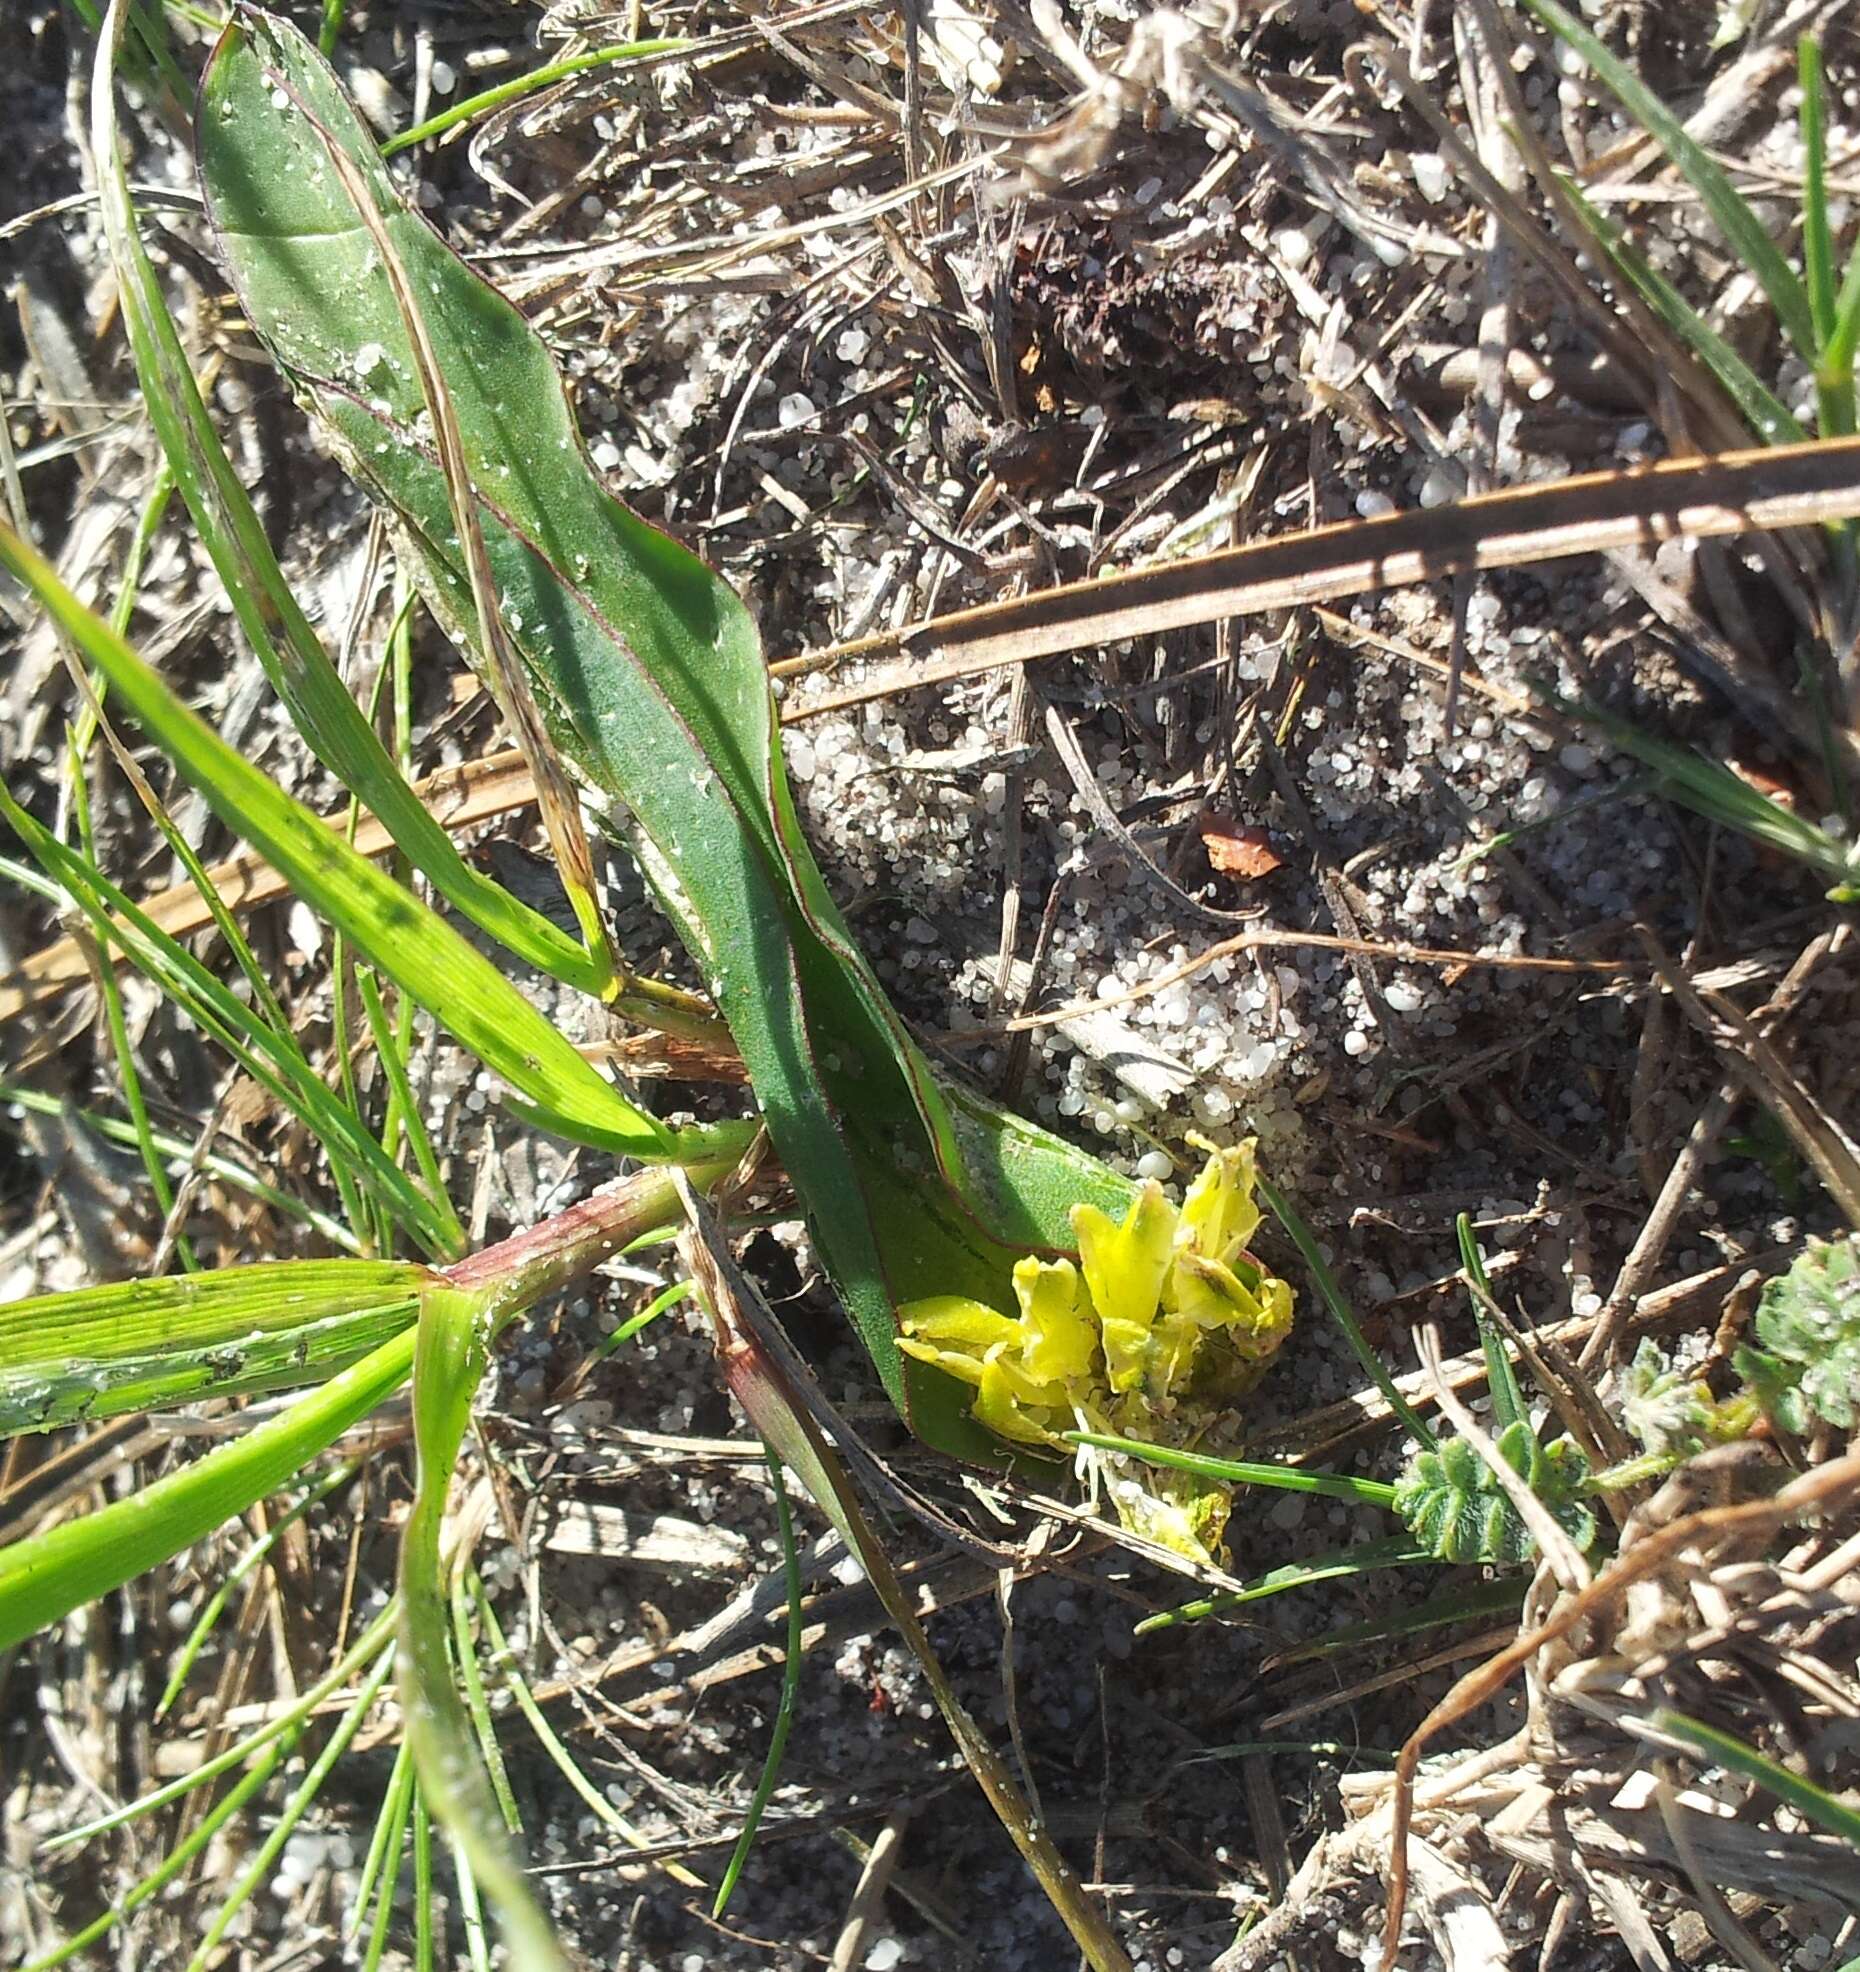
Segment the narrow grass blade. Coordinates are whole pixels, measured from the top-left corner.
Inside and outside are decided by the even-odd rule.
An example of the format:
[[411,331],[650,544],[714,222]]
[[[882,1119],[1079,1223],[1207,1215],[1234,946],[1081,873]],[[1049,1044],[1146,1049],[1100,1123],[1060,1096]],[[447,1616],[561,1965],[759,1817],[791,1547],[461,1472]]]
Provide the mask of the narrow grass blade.
[[297,1742],[295,1729],[270,1741],[235,1785],[120,1900],[55,1949],[27,1963],[20,1972],[49,1972],[88,1948],[156,1896],[192,1862],[268,1783]]
[[[383,1151],[393,1157],[402,1138],[411,1147],[424,1191],[445,1228],[451,1250],[462,1254],[468,1244],[465,1230],[447,1192],[432,1144],[406,1071],[406,1039],[389,1023],[372,970],[360,967],[353,975],[392,1099],[391,1129],[383,1129]],[[349,1052],[342,1051],[346,1066]]]
[[1818,343],[1806,288],[1730,179],[1659,98],[1580,21],[1553,0],[1523,0],[1529,10],[1588,64],[1659,144],[1689,182],[1743,264],[1764,289],[1786,334],[1804,359],[1812,361]]
[[172,1405],[207,1394],[229,1397],[318,1380],[357,1360],[412,1325],[422,1292],[438,1278],[416,1263],[335,1259],[257,1264],[181,1277],[121,1282],[35,1297],[0,1307],[0,1435]]
[[1811,36],[1798,38],[1799,134],[1803,163],[1803,198],[1802,231],[1805,284],[1817,352],[1825,349],[1834,329],[1835,305],[1834,250],[1827,205],[1826,160],[1825,78],[1820,48]]
[[122,0],[115,0],[99,44],[92,87],[93,144],[102,213],[133,355],[151,420],[246,636],[308,745],[367,805],[443,897],[513,952],[560,979],[593,990],[600,980],[587,955],[555,925],[475,870],[417,798],[348,693],[271,551],[262,523],[218,439],[139,233],[117,137],[113,68],[127,15]]
[[0,563],[17,575],[109,681],[113,691],[228,825],[267,857],[306,901],[520,1094],[519,1111],[560,1134],[652,1160],[672,1153],[672,1133],[624,1099],[452,924],[350,846],[337,832],[256,769],[177,699],[158,675],[66,590],[50,566],[8,529],[0,528]]
[[1387,1508],[1392,1505],[1396,1488],[1386,1483],[1263,1462],[1232,1460],[1165,1447],[1115,1435],[1081,1432],[1062,1433],[1067,1443],[1088,1445],[1133,1457],[1153,1464],[1233,1483],[1257,1484],[1289,1492],[1318,1495],[1357,1504]]
[[[321,1240],[354,1254],[360,1250],[351,1230],[323,1210],[280,1189],[230,1156],[210,1151],[199,1162],[199,1169],[216,1180],[316,1233]],[[136,1148],[136,1132],[126,1120],[71,1106],[61,1098],[16,1084],[0,1083],[0,1106],[60,1117],[78,1124],[107,1141],[130,1149]],[[174,1175],[193,1164],[197,1147],[167,1132],[154,1130],[150,1139]]]
[[1379,1356],[1370,1346],[1311,1231],[1286,1194],[1261,1175],[1256,1188],[1304,1260],[1334,1321],[1346,1337],[1357,1359],[1408,1432],[1424,1447],[1436,1443],[1434,1432],[1402,1395]]
[[751,1851],[759,1825],[778,1780],[797,1702],[803,1647],[802,1589],[797,1545],[781,1460],[764,1446],[777,1513],[786,1598],[786,1634],[781,1687],[776,1714],[764,1763],[740,1832],[712,1904],[712,1919],[723,1918]]
[[[589,1780],[555,1732],[514,1662],[510,1648],[483,1585],[474,1576],[470,1587],[488,1639],[495,1665],[540,1746],[590,1812],[604,1825],[632,1847],[642,1849],[652,1845]],[[689,1889],[704,1890],[704,1880],[678,1862],[662,1858],[657,1865],[665,1875]]]
[[716,1327],[720,1360],[728,1385],[768,1448],[796,1474],[859,1561],[888,1615],[917,1659],[962,1757],[1093,1972],[1130,1972],[1130,1961],[1029,1805],[1007,1767],[968,1712],[942,1668],[917,1617],[912,1597],[900,1581],[837,1459],[802,1402],[750,1330],[740,1308],[751,1289],[734,1268],[702,1205],[687,1197],[696,1229],[681,1240],[681,1251]]
[[1453,1623],[1479,1621],[1516,1612],[1521,1606],[1527,1585],[1514,1576],[1434,1595],[1398,1613],[1336,1628],[1292,1648],[1274,1653],[1274,1668],[1282,1668],[1372,1643],[1408,1636]]
[[1607,733],[1615,744],[1657,770],[1676,800],[1712,821],[1741,832],[1835,880],[1831,896],[1842,902],[1860,895],[1860,846],[1850,846],[1772,800],[1724,766],[1696,752],[1646,734],[1633,723],[1589,701],[1572,702],[1539,684],[1535,694],[1565,717],[1586,722]]
[[232,992],[93,867],[59,841],[14,801],[0,782],[0,812],[50,876],[53,897],[75,903],[187,1017],[225,1049],[242,1070],[300,1120],[325,1148],[332,1174],[351,1209],[357,1180],[388,1208],[391,1218],[431,1252],[444,1252],[444,1230],[434,1222],[429,1201],[385,1155],[352,1109],[332,1094],[311,1067],[287,1024],[273,1022]]
[[521,1972],[567,1972],[568,1962],[509,1844],[491,1783],[477,1751],[471,1718],[455,1684],[450,1650],[443,1542],[446,1502],[477,1387],[486,1365],[483,1295],[457,1292],[431,1296],[422,1312],[414,1370],[414,1427],[418,1461],[418,1489],[402,1540],[400,1568],[402,1672],[399,1695],[424,1803],[437,1815],[496,1909],[513,1964]]
[[1790,410],[1724,338],[1683,297],[1646,257],[1584,197],[1573,179],[1561,176],[1555,184],[1576,220],[1602,250],[1620,277],[1645,300],[1668,329],[1711,371],[1754,432],[1770,445],[1801,443],[1808,435]]
[[1757,1784],[1827,1831],[1860,1849],[1860,1810],[1717,1727],[1671,1709],[1656,1710],[1652,1719],[1655,1729],[1687,1744],[1703,1758]]
[[215,1916],[188,1965],[187,1972],[205,1972],[235,1918],[269,1876],[279,1854],[340,1761],[375,1704],[393,1664],[393,1646],[385,1650],[302,1779],[283,1804],[270,1831],[260,1843]]
[[522,1834],[522,1822],[499,1745],[486,1692],[472,1628],[472,1609],[463,1569],[453,1574],[450,1595],[454,1656],[460,1684],[494,1796],[506,1830],[513,1836]]
[[280,1414],[142,1490],[80,1520],[68,1521],[0,1551],[0,1649],[6,1648],[163,1562],[284,1483],[403,1382],[413,1365],[413,1329],[382,1345]]
[[[173,1218],[176,1196],[163,1162],[156,1149],[140,1072],[131,1043],[114,956],[106,943],[98,950],[97,983],[117,1079],[149,1184],[164,1223]],[[73,733],[69,751],[72,803],[78,826],[80,853],[94,865],[97,858],[88,776],[77,738]],[[197,1271],[198,1262],[184,1233],[176,1232],[174,1253],[186,1273]]]
[[393,1599],[373,1620],[360,1638],[297,1701],[236,1742],[205,1760],[189,1773],[87,1823],[47,1839],[47,1852],[72,1847],[166,1808],[226,1772],[244,1764],[280,1739],[293,1736],[333,1695],[345,1689],[352,1678],[365,1673],[392,1641],[398,1616],[398,1601]]
[[1456,1219],[1456,1233],[1462,1264],[1473,1297],[1475,1318],[1485,1362],[1492,1409],[1492,1431],[1495,1438],[1516,1422],[1529,1423],[1528,1412],[1503,1338],[1487,1312],[1493,1298],[1470,1215],[1462,1212]]
[[166,1685],[155,1706],[155,1718],[164,1716],[183,1690],[190,1671],[235,1590],[272,1551],[281,1537],[314,1506],[353,1479],[361,1467],[358,1459],[341,1462],[316,1479],[298,1501],[272,1521],[264,1535],[249,1546],[228,1571],[217,1579],[212,1593],[191,1628],[171,1668]]
[[1238,1590],[1201,1598],[1144,1619],[1135,1626],[1135,1635],[1147,1635],[1178,1624],[1222,1615],[1256,1602],[1296,1589],[1342,1579],[1348,1579],[1392,1567],[1427,1562],[1438,1564],[1436,1556],[1404,1535],[1335,1550],[1268,1571]]
[[463,99],[381,144],[384,159],[464,124],[479,119],[513,101],[595,68],[685,49],[693,44],[679,38],[659,38],[609,45],[564,58]]
[[398,1887],[410,1823],[414,1782],[411,1752],[403,1738],[397,1755],[358,1887],[347,1935],[357,1936],[372,1894],[377,1904],[362,1962],[363,1972],[377,1972],[386,1948],[395,1893]]

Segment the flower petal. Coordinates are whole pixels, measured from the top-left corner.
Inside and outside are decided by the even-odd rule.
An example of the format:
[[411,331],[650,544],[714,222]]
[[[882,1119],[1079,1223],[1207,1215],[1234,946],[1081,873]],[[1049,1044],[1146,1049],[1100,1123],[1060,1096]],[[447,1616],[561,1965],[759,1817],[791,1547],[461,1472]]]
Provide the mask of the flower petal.
[[1107,1334],[1113,1323],[1147,1330],[1155,1318],[1163,1284],[1173,1257],[1178,1216],[1157,1183],[1148,1180],[1138,1192],[1121,1226],[1115,1225],[1101,1210],[1088,1204],[1072,1207],[1071,1220],[1080,1244],[1080,1262],[1091,1298]]
[[1093,1327],[1081,1302],[1081,1285],[1077,1269],[1070,1261],[1046,1262],[1030,1255],[1016,1264],[1013,1278],[1024,1334],[1021,1360],[1030,1375],[1045,1382],[1089,1378],[1096,1344]]

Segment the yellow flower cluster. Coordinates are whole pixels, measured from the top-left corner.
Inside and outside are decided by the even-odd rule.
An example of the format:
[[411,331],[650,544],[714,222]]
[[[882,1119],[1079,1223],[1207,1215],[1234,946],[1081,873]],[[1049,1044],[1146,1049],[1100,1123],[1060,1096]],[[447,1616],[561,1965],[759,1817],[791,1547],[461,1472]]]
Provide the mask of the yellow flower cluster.
[[[1177,1209],[1154,1181],[1142,1186],[1120,1226],[1092,1205],[1076,1206],[1070,1214],[1079,1245],[1079,1263],[1024,1258],[1013,1271],[1017,1316],[960,1296],[934,1296],[902,1307],[901,1349],[974,1387],[973,1416],[998,1436],[1027,1445],[1058,1446],[1065,1430],[1087,1430],[1189,1448],[1255,1383],[1290,1328],[1292,1290],[1245,1251],[1257,1225],[1255,1143],[1250,1141],[1214,1151]],[[1226,1516],[1227,1494],[1217,1485],[1091,1453],[1081,1463],[1106,1483],[1121,1517],[1132,1529],[1196,1559],[1213,1559]]]

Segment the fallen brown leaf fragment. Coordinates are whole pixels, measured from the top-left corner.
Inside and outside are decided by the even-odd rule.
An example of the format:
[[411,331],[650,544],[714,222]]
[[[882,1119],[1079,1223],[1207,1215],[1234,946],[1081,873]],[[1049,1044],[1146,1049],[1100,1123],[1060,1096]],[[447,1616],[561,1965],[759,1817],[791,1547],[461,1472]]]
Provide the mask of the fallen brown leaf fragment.
[[1197,818],[1197,828],[1214,871],[1246,881],[1260,879],[1284,866],[1285,860],[1272,846],[1269,831],[1262,826],[1238,823],[1223,811],[1208,809]]

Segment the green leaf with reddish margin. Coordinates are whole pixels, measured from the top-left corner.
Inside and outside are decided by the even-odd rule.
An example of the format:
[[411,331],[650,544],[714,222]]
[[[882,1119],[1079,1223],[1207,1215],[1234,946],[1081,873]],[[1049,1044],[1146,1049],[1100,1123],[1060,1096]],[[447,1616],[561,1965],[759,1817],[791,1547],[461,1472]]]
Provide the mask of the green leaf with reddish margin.
[[402,321],[388,280],[327,156],[332,141],[357,165],[407,272],[450,388],[505,620],[562,753],[631,818],[633,843],[733,1032],[777,1151],[799,1194],[820,1251],[892,1398],[921,1437],[976,1458],[999,1457],[1000,1447],[968,1421],[966,1391],[897,1350],[895,1303],[950,1291],[1011,1305],[1010,1267],[1025,1250],[1072,1251],[1069,1207],[1084,1199],[1120,1213],[1131,1188],[1100,1162],[934,1076],[848,934],[802,836],[780,757],[776,719],[756,630],[740,601],[715,572],[608,495],[590,464],[550,355],[516,309],[465,265],[402,197],[332,73],[295,29],[250,13],[224,36],[207,68],[196,129],[209,212],[246,313],[330,447],[384,508],[430,607],[477,664],[475,612]]

